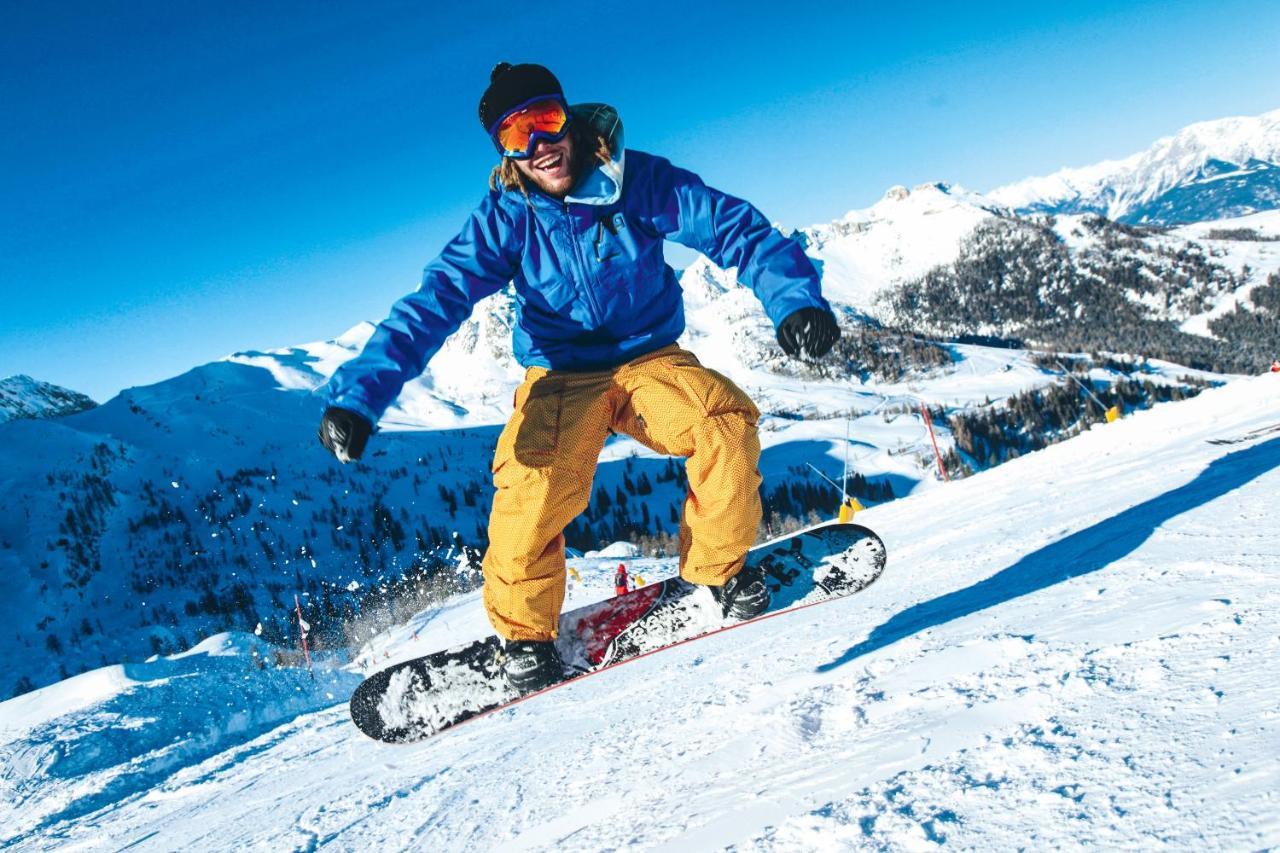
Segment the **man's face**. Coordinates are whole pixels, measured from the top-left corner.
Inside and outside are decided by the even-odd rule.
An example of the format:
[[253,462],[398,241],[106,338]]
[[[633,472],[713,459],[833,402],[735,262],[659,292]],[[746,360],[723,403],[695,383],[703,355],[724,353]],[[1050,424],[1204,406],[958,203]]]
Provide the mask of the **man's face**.
[[514,161],[517,168],[541,190],[552,197],[563,199],[573,186],[574,178],[572,167],[573,157],[572,134],[567,134],[560,140],[553,144],[541,139],[536,145],[533,155],[529,158]]

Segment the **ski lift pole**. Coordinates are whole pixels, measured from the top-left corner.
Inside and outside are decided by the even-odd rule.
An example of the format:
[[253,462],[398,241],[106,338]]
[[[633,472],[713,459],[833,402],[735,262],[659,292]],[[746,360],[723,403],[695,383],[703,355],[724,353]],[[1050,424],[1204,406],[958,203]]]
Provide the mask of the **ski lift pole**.
[[310,627],[308,623],[302,617],[298,596],[295,592],[295,609],[296,615],[299,625],[300,641],[311,677],[314,681],[314,672],[309,654],[309,649],[307,641],[307,637]]
[[841,492],[842,498],[837,520],[842,523],[846,523],[852,520],[853,514],[866,508],[855,498],[847,495],[846,491],[810,463],[805,463],[820,477]]
[[1086,386],[1059,362],[1055,362],[1056,366],[1070,379],[1076,383],[1103,411],[1106,419],[1108,423],[1113,422],[1120,417],[1119,406],[1106,407],[1099,398],[1095,395],[1091,389]]
[[846,418],[846,434],[844,448],[844,459],[842,475],[841,502],[843,507],[847,501],[848,495],[845,487],[848,481],[848,460],[850,437],[851,418]]
[[851,521],[855,512],[851,504],[847,493],[848,473],[848,462],[851,422],[851,417],[846,417],[846,434],[844,446],[844,454],[841,487],[841,502],[836,519],[841,523],[847,523]]
[[949,477],[942,459],[933,426],[932,421],[925,403],[921,400],[920,407],[922,417],[932,442],[933,447],[938,468],[944,481],[949,482]]
[[816,473],[824,480],[830,484],[841,493],[843,500],[844,493],[844,489],[810,463],[806,462],[806,465]]

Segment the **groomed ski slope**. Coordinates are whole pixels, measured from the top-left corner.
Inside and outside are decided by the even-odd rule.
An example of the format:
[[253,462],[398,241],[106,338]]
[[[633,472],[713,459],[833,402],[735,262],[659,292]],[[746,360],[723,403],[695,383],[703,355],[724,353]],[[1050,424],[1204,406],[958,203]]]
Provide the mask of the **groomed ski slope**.
[[[891,554],[886,576],[863,594],[655,655],[412,747],[379,745],[356,733],[337,699],[236,740],[224,726],[222,747],[192,753],[142,777],[110,760],[130,732],[166,725],[166,709],[130,699],[154,688],[138,685],[103,704],[76,708],[62,692],[71,681],[1,704],[0,845],[28,849],[269,849],[592,850],[616,848],[790,850],[1062,847],[1256,849],[1280,843],[1280,432],[1247,433],[1280,423],[1280,376],[1260,376],[1133,416],[960,482],[922,492],[858,516],[884,536]],[[92,761],[57,743],[89,725],[102,732]],[[348,673],[336,673],[320,688],[287,687],[296,693],[350,690]],[[386,635],[389,644],[409,642],[403,629]],[[97,682],[103,695],[124,687]],[[479,617],[454,612],[460,626]]]

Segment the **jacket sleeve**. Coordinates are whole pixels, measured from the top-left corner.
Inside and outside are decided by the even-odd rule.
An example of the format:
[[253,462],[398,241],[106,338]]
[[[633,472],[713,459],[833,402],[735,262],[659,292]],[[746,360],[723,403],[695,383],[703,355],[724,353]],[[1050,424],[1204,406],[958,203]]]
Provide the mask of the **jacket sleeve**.
[[360,354],[340,367],[329,381],[327,404],[358,412],[375,424],[401,391],[406,382],[420,375],[444,342],[469,317],[476,302],[500,290],[513,278],[519,262],[511,225],[490,194],[471,215],[461,230],[425,268],[421,286],[394,304],[388,318],[380,322]]
[[701,252],[722,268],[737,268],[738,278],[752,289],[775,327],[796,310],[807,307],[830,308],[821,293],[821,283],[818,271],[799,243],[780,234],[758,210],[747,202],[707,186],[696,174],[675,166],[662,157],[642,155],[647,163],[650,209],[654,211],[654,225],[665,237]]

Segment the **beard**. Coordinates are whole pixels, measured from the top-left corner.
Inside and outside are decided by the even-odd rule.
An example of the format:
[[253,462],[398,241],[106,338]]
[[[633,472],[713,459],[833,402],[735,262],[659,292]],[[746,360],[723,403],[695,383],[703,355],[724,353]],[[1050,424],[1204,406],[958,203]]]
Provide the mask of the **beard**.
[[570,143],[567,155],[568,167],[566,175],[552,178],[532,168],[527,171],[520,169],[520,173],[529,180],[542,192],[557,199],[563,199],[593,165],[593,147],[588,144],[580,126],[574,123],[567,138]]
[[578,174],[576,167],[575,157],[570,160],[570,167],[567,175],[559,178],[549,178],[539,174],[536,170],[531,174],[525,174],[539,190],[546,194],[559,199],[563,199],[577,182]]

